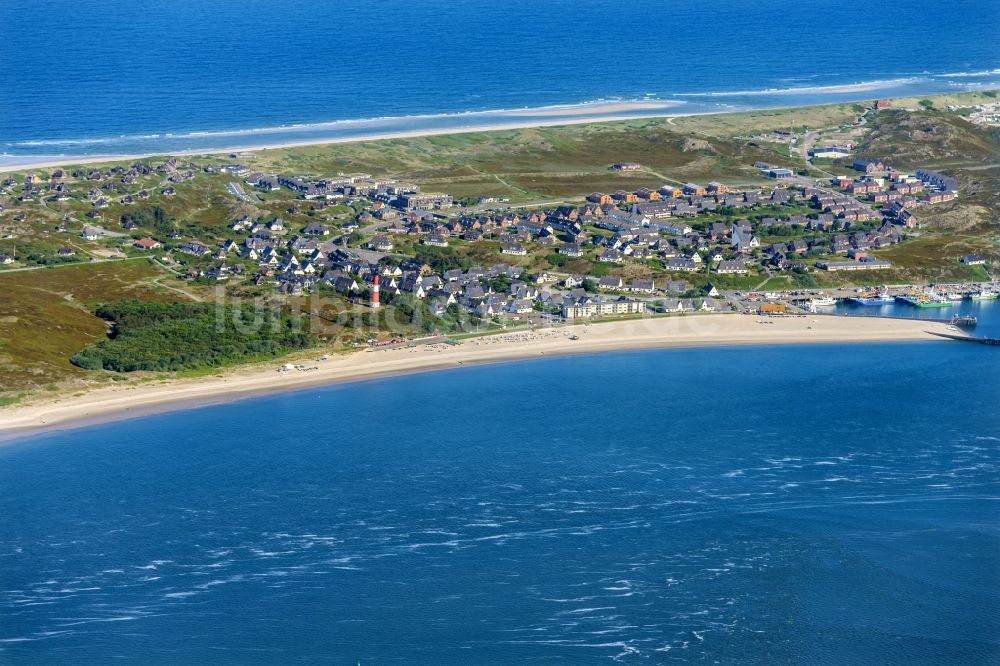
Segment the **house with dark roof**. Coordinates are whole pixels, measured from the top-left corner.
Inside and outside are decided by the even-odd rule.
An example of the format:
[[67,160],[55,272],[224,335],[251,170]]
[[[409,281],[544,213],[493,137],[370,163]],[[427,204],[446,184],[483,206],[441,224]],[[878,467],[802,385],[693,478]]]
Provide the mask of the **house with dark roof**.
[[747,266],[745,261],[737,259],[737,260],[722,260],[717,267],[715,272],[719,274],[744,274],[748,272]]
[[615,290],[623,289],[624,283],[620,276],[603,276],[599,278],[598,285],[600,289]]

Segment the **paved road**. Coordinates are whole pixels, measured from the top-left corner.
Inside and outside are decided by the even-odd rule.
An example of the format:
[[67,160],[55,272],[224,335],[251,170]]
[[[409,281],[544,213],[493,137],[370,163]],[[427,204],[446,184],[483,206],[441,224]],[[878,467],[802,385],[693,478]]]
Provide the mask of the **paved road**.
[[103,227],[87,224],[84,225],[97,231],[101,236],[111,238],[125,238],[129,236],[128,234],[120,232],[115,232],[107,229]]
[[809,168],[820,172],[832,178],[835,174],[816,166],[813,161],[810,152],[817,142],[820,135],[818,132],[808,132],[801,143],[801,153],[804,160]]
[[556,198],[533,200],[526,202],[520,202],[512,205],[508,204],[488,203],[471,205],[464,208],[464,212],[471,214],[472,213],[487,211],[504,211],[525,208],[534,208],[556,206],[572,203],[578,204],[583,201],[585,201],[585,197],[563,197],[561,198]]
[[387,253],[379,252],[373,250],[343,246],[344,249],[358,255],[362,259],[370,263],[376,263],[383,257],[387,256]]
[[819,132],[811,131],[806,134],[798,145],[797,147],[803,159],[808,162],[809,160],[809,152],[815,145],[819,137]]
[[[123,257],[101,258],[93,257],[87,261],[68,262],[46,266],[47,265],[30,266],[6,269],[0,269],[0,276],[7,273],[30,271],[46,269],[56,269],[68,267],[103,263],[133,261],[148,260],[152,259],[149,257]],[[154,261],[153,263],[159,263]]]
[[227,189],[236,197],[240,200],[247,203],[251,203],[250,197],[243,191],[242,187],[238,184],[230,181],[227,185]]
[[387,221],[382,221],[375,223],[371,224],[363,228],[357,230],[360,234],[366,235],[374,233],[389,226],[391,223]]

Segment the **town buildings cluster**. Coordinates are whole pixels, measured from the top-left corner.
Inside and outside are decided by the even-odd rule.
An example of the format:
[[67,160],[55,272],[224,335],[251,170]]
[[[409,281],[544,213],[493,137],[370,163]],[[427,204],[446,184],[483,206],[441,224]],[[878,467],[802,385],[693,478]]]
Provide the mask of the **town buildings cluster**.
[[[135,252],[164,253],[163,260],[182,267],[187,277],[215,282],[245,281],[293,296],[324,288],[363,302],[377,278],[386,303],[403,293],[425,302],[434,316],[455,308],[480,317],[522,317],[535,312],[572,318],[641,312],[652,298],[667,312],[718,307],[684,279],[684,275],[739,276],[749,273],[866,270],[891,267],[871,253],[904,240],[904,233],[918,225],[912,209],[956,197],[957,181],[943,174],[919,169],[913,176],[896,171],[880,160],[854,162],[859,175],[834,179],[832,189],[797,184],[789,170],[758,162],[761,172],[782,182],[771,188],[736,190],[718,181],[590,194],[582,205],[565,205],[546,210],[459,208],[450,195],[423,191],[413,184],[359,174],[317,178],[255,172],[240,162],[196,167],[171,159],[155,166],[141,161],[129,166],[52,173],[46,182],[30,174],[21,184],[11,177],[0,183],[0,191],[19,192],[19,201],[83,199],[90,205],[81,239],[94,241],[122,236]],[[180,230],[156,237],[141,235],[133,215],[122,214],[118,221],[125,233],[110,230],[111,220],[101,225],[108,205],[132,206],[156,195],[167,197],[177,194],[174,186],[195,178],[198,171],[232,176],[263,193],[284,191],[297,201],[288,210],[296,215],[306,208],[317,217],[305,224],[273,215],[255,218],[245,214],[230,221],[226,240],[185,237]],[[493,244],[498,262],[488,266],[438,271],[398,247],[450,248],[481,242]],[[352,202],[358,212],[351,220],[332,222],[321,215],[331,200]],[[555,265],[569,267],[567,271],[525,270],[538,257],[562,257]],[[624,280],[619,274],[636,265],[649,277]],[[238,183],[229,181],[228,191],[242,202],[249,198]],[[613,167],[624,172],[641,168],[636,162],[620,162]],[[160,175],[159,187],[142,186],[144,176]],[[795,237],[790,241],[762,244],[762,236]]]
[[971,105],[948,105],[946,109],[950,112],[959,112],[966,114],[966,118],[971,122],[978,125],[984,125],[995,126],[1000,125],[1000,102],[987,103]]
[[[366,176],[314,182],[275,176],[274,182],[305,197],[364,196],[371,203],[353,225],[336,229],[340,234],[363,225],[372,231],[360,247],[349,247],[325,225],[314,221],[289,235],[282,220],[236,220],[231,229],[248,234],[240,243],[229,239],[217,250],[190,240],[178,250],[224,262],[218,267],[191,275],[221,281],[246,271],[242,262],[226,269],[229,255],[258,267],[250,278],[258,285],[274,284],[281,293],[296,295],[325,286],[349,298],[363,299],[378,275],[387,301],[402,293],[429,302],[432,315],[456,307],[481,317],[519,317],[534,312],[560,313],[567,318],[639,312],[645,299],[676,297],[675,303],[658,306],[669,311],[715,308],[709,300],[683,302],[679,297],[692,291],[689,283],[669,275],[702,272],[721,276],[746,274],[754,270],[809,270],[802,258],[808,254],[846,255],[845,260],[816,264],[828,270],[872,269],[890,266],[868,255],[870,251],[899,242],[904,237],[897,226],[854,197],[827,189],[778,187],[770,190],[734,191],[718,182],[591,194],[583,205],[566,205],[547,210],[485,211],[479,214],[449,208],[450,200],[423,200],[433,208],[412,207],[415,188],[392,181],[378,182]],[[490,240],[497,245],[498,258],[509,257],[516,263],[438,272],[413,257],[394,255],[402,237],[433,249]],[[625,280],[616,275],[526,273],[515,261],[538,252],[554,253],[570,260],[586,257],[612,268],[632,263],[658,265],[667,278]],[[778,228],[812,231],[813,238],[761,246],[759,230]],[[758,208],[778,209],[783,206],[808,207],[808,213],[719,221],[719,212],[750,215]],[[500,275],[512,281],[510,289],[498,291],[491,286]],[[714,216],[712,223],[699,224],[699,216]],[[252,174],[247,181],[259,187],[259,180]],[[545,289],[524,286],[529,283],[545,284]],[[864,223],[882,221],[868,229]]]

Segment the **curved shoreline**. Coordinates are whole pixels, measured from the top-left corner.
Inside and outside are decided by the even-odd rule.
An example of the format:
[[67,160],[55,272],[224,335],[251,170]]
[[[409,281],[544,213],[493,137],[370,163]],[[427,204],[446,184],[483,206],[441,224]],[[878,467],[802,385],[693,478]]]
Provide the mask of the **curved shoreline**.
[[[607,99],[579,103],[555,104],[532,107],[338,120],[244,129],[196,131],[75,140],[57,139],[28,142],[37,145],[63,145],[81,141],[95,144],[151,140],[166,142],[157,150],[139,148],[98,154],[18,154],[0,153],[0,173],[146,159],[159,156],[201,156],[422,137],[651,119],[669,119],[696,116],[791,110],[862,102],[874,96],[895,99],[917,96],[936,96],[980,92],[991,89],[992,83],[934,87],[924,90],[911,88],[919,81],[932,82],[959,75],[954,74],[796,88],[692,93],[676,93],[669,97],[619,100]],[[232,143],[192,147],[178,146],[170,147],[169,143],[200,140],[211,138],[234,137]],[[745,104],[709,103],[712,99],[745,100]],[[984,70],[969,77],[1000,75],[1000,70]],[[250,137],[261,137],[260,142],[249,141]]]
[[459,345],[433,344],[378,350],[370,349],[321,361],[306,361],[317,370],[278,372],[281,361],[228,371],[221,375],[190,380],[169,380],[159,383],[95,389],[81,395],[56,397],[0,410],[0,443],[58,429],[69,429],[311,388],[425,372],[533,358],[661,348],[906,341],[945,341],[927,331],[946,331],[945,324],[916,320],[822,316],[761,318],[753,315],[700,314],[585,324],[490,335],[466,340]]
[[[159,156],[194,156],[284,149],[301,147],[459,134],[661,118],[736,112],[729,109],[679,113],[672,111],[687,104],[683,101],[669,100],[631,100],[627,101],[605,101],[504,110],[479,111],[334,121],[246,130],[226,130],[157,135],[161,141],[182,141],[217,137],[219,141],[232,140],[231,144],[173,149],[167,146],[157,151],[136,151],[95,154],[65,155],[0,154],[0,173],[75,165],[138,160]],[[95,144],[117,141],[111,138],[91,141]],[[436,126],[419,126],[427,122],[446,123]],[[252,137],[260,137],[260,142],[248,141]],[[59,141],[51,141],[51,145],[61,145]]]

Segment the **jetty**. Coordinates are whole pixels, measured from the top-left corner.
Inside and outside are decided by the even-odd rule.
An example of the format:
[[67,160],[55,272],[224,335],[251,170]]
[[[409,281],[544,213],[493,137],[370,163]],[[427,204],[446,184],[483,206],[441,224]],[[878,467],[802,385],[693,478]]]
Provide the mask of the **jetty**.
[[929,334],[948,339],[964,342],[971,342],[993,346],[1000,346],[1000,338],[980,337],[931,331],[925,331]]

